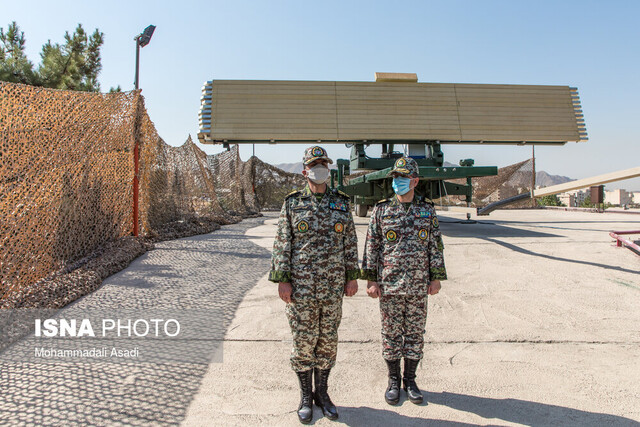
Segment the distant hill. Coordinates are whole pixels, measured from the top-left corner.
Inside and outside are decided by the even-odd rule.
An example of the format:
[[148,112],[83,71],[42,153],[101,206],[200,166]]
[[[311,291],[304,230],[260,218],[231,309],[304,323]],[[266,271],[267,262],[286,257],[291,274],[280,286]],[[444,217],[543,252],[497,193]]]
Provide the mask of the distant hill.
[[551,175],[544,171],[538,171],[536,174],[536,185],[542,187],[546,187],[554,185],[562,184],[567,182],[574,181],[574,179],[565,176],[555,175]]

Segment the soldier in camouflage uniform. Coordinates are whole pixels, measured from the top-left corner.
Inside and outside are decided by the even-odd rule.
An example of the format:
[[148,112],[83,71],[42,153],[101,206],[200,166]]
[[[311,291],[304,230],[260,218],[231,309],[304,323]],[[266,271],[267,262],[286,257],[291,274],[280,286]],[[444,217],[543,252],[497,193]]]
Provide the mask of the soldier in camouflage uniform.
[[414,159],[404,157],[397,160],[389,175],[394,176],[393,187],[396,194],[392,198],[379,201],[372,211],[364,250],[361,278],[368,280],[367,293],[374,298],[380,297],[380,306],[382,325],[383,357],[388,365],[389,381],[384,399],[390,404],[397,404],[399,400],[400,376],[400,359],[404,357],[404,389],[412,402],[417,404],[423,402],[423,397],[415,381],[417,365],[423,356],[424,338],[427,313],[427,295],[437,294],[441,287],[440,280],[447,279],[443,256],[443,244],[438,222],[432,203],[416,195],[414,189],[418,183],[418,166]]
[[[342,295],[353,296],[357,291],[359,272],[356,232],[350,208],[350,197],[344,193],[328,188],[326,182],[329,175],[328,163],[332,163],[323,147],[316,146],[306,149],[303,159],[304,169],[302,173],[307,179],[307,185],[302,191],[294,191],[286,197],[281,211],[272,254],[272,268],[268,280],[279,283],[279,296],[287,303],[286,312],[293,337],[291,365],[300,380],[301,398],[298,415],[301,422],[308,423],[312,418],[311,398],[323,411],[324,415],[331,419],[338,419],[338,414],[327,393],[329,372],[335,363],[338,339],[337,331],[342,317]],[[315,377],[315,390],[312,394],[311,383],[312,373]]]

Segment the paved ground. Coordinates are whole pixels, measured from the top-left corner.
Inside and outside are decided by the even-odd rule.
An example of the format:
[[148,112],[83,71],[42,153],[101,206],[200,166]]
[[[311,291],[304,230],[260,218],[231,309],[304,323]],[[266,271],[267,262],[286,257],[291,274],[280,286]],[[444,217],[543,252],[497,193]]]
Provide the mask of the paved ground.
[[[430,297],[426,356],[419,369],[418,383],[426,392],[426,403],[418,407],[402,398],[400,406],[390,407],[382,400],[386,382],[380,351],[380,329],[377,303],[362,292],[345,301],[337,365],[331,376],[331,396],[340,409],[340,422],[353,426],[392,425],[451,425],[479,424],[506,425],[638,425],[640,414],[640,258],[627,249],[612,247],[608,229],[640,229],[640,218],[632,215],[545,211],[496,211],[475,225],[456,223],[463,216],[451,213],[441,217],[449,279],[438,296]],[[275,287],[263,276],[240,304],[225,340],[224,364],[211,364],[182,424],[187,426],[222,425],[298,425],[295,411],[299,397],[296,378],[287,363],[291,344],[283,303],[277,298]],[[269,250],[275,230],[275,218],[260,227],[248,230],[247,235]],[[362,244],[368,219],[357,219],[358,238]],[[316,407],[314,418],[317,425],[331,425]]]
[[[207,365],[189,363],[137,363],[133,365],[99,362],[67,362],[56,364],[13,363],[3,362],[0,356],[0,425],[177,425],[184,419],[188,407],[193,400],[207,371]],[[106,311],[123,309],[146,310],[156,317],[165,310],[178,308],[200,313],[212,312],[211,323],[224,330],[228,328],[243,297],[259,280],[269,268],[270,252],[249,240],[245,235],[245,231],[263,223],[265,218],[254,218],[231,225],[209,234],[158,243],[155,249],[138,258],[125,270],[108,278],[100,289],[65,308],[67,318],[83,318],[82,313],[92,313],[98,309]]]
[[[426,392],[426,403],[418,407],[403,399],[398,407],[387,406],[382,397],[386,382],[380,351],[380,329],[377,303],[361,292],[345,301],[337,365],[331,375],[330,392],[340,412],[340,423],[354,426],[391,425],[640,425],[640,258],[627,249],[613,247],[607,231],[640,229],[640,217],[633,215],[546,211],[496,211],[476,225],[456,223],[463,216],[449,212],[441,217],[449,279],[438,296],[430,298],[426,355],[419,369],[418,383]],[[207,365],[146,363],[131,366],[105,363],[52,364],[0,363],[0,424],[74,425],[298,425],[295,413],[299,396],[296,377],[287,364],[291,343],[283,306],[272,283],[266,281],[275,222],[274,215],[227,226],[214,233],[158,244],[156,249],[137,259],[128,269],[109,278],[101,289],[77,302],[72,308],[198,308],[223,313],[214,322],[226,331],[223,362]],[[367,219],[357,219],[360,242],[364,241]],[[314,424],[331,425],[316,408]]]

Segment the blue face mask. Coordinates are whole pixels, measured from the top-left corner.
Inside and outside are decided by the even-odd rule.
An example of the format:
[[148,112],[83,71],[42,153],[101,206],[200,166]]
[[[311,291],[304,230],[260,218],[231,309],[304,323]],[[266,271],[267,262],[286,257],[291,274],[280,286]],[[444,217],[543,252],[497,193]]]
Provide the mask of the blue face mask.
[[402,177],[397,177],[393,178],[392,186],[395,193],[399,195],[403,195],[409,192],[410,190],[410,184],[411,180],[410,178]]

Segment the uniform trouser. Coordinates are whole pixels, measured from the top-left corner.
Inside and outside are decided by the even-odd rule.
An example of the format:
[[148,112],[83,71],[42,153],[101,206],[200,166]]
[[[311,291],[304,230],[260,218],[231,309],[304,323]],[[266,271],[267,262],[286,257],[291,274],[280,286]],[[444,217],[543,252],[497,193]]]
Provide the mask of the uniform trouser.
[[383,358],[387,360],[397,360],[403,357],[415,360],[419,360],[423,357],[424,337],[427,314],[427,296],[393,295],[380,296],[380,306],[382,325]]
[[334,297],[327,299],[306,298],[293,301],[286,306],[286,312],[293,338],[293,347],[290,360],[293,371],[299,372],[306,371],[315,367],[322,369],[330,369],[335,365],[338,340],[338,329],[342,316],[342,297]]

